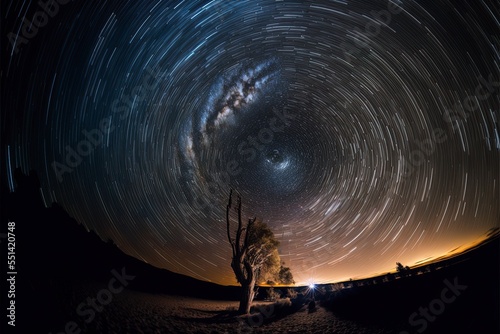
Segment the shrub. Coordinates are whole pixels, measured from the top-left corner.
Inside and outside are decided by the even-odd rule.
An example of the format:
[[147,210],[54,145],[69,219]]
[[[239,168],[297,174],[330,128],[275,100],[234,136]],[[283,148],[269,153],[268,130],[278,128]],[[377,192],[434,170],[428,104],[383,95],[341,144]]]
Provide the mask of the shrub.
[[267,290],[267,296],[268,300],[273,301],[275,301],[281,298],[281,291],[279,290],[274,290],[274,288],[272,287]]
[[298,292],[294,289],[292,288],[288,288],[287,291],[286,296],[291,299],[296,299],[298,294]]
[[264,318],[267,320],[274,318],[280,318],[287,315],[297,311],[292,308],[292,301],[288,298],[283,299],[279,299],[273,303],[269,304],[259,304],[252,306],[251,311],[252,314],[256,314],[259,313],[263,314]]

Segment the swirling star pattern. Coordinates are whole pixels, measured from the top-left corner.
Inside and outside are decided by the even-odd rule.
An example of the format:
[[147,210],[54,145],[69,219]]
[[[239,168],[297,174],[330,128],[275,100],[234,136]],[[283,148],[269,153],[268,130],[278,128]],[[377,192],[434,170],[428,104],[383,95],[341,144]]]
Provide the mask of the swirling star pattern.
[[48,9],[45,25],[35,13],[45,10],[35,1],[2,3],[7,29],[13,32],[4,38],[3,92],[4,176],[12,190],[14,168],[34,169],[40,174],[42,195],[47,206],[56,201],[89,229],[95,230],[103,239],[112,239],[123,251],[158,267],[223,284],[237,284],[231,269],[224,214],[230,187],[241,193],[245,217],[258,217],[268,223],[280,241],[280,254],[298,282],[331,282],[394,270],[396,260],[412,266],[416,261],[445,254],[453,248],[476,239],[500,222],[499,179],[500,12],[496,1],[305,1],[91,1],[65,2]]

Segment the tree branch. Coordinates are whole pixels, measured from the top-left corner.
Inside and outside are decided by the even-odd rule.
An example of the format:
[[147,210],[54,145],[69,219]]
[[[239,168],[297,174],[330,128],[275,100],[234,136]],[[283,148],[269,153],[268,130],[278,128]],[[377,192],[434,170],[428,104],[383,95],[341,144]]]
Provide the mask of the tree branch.
[[249,245],[248,243],[249,241],[249,234],[251,230],[252,224],[255,222],[256,218],[255,216],[253,219],[249,219],[248,222],[246,229],[245,235],[244,244],[245,249],[248,249]]
[[231,238],[230,233],[230,216],[229,218],[230,209],[232,205],[232,188],[230,191],[228,203],[226,208],[226,212],[227,230],[227,236],[232,248],[233,257],[236,255],[235,250],[234,242]]
[[242,230],[241,211],[241,198],[239,194],[237,196],[237,202],[238,222],[238,226],[236,236],[236,240],[235,244],[236,248],[236,253],[238,257],[240,257],[242,252],[241,237]]

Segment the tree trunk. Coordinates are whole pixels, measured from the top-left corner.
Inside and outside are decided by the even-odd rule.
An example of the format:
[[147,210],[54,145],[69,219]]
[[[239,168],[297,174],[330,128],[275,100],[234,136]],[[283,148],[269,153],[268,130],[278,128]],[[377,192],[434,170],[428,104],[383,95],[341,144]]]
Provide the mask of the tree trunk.
[[252,303],[255,293],[255,281],[253,280],[248,284],[242,284],[242,295],[240,301],[239,310],[238,310],[240,314],[249,314]]

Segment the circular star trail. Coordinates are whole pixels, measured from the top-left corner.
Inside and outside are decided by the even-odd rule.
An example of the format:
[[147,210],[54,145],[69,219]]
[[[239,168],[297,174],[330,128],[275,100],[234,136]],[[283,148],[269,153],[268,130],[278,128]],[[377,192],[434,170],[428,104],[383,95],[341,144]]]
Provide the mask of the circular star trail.
[[231,253],[226,237],[225,208],[230,188],[242,195],[244,216],[265,220],[280,240],[280,254],[298,282],[330,282],[394,270],[396,260],[410,266],[423,259],[440,256],[454,248],[476,240],[489,229],[500,225],[499,189],[500,17],[496,1],[455,2],[385,1],[192,1],[109,1],[61,2],[45,11],[37,1],[1,3],[5,19],[2,77],[3,146],[2,179],[14,190],[14,169],[36,170],[41,180],[41,193],[47,206],[58,201],[71,215],[105,239],[112,239],[123,251],[156,266],[222,284],[237,284],[229,265]]

